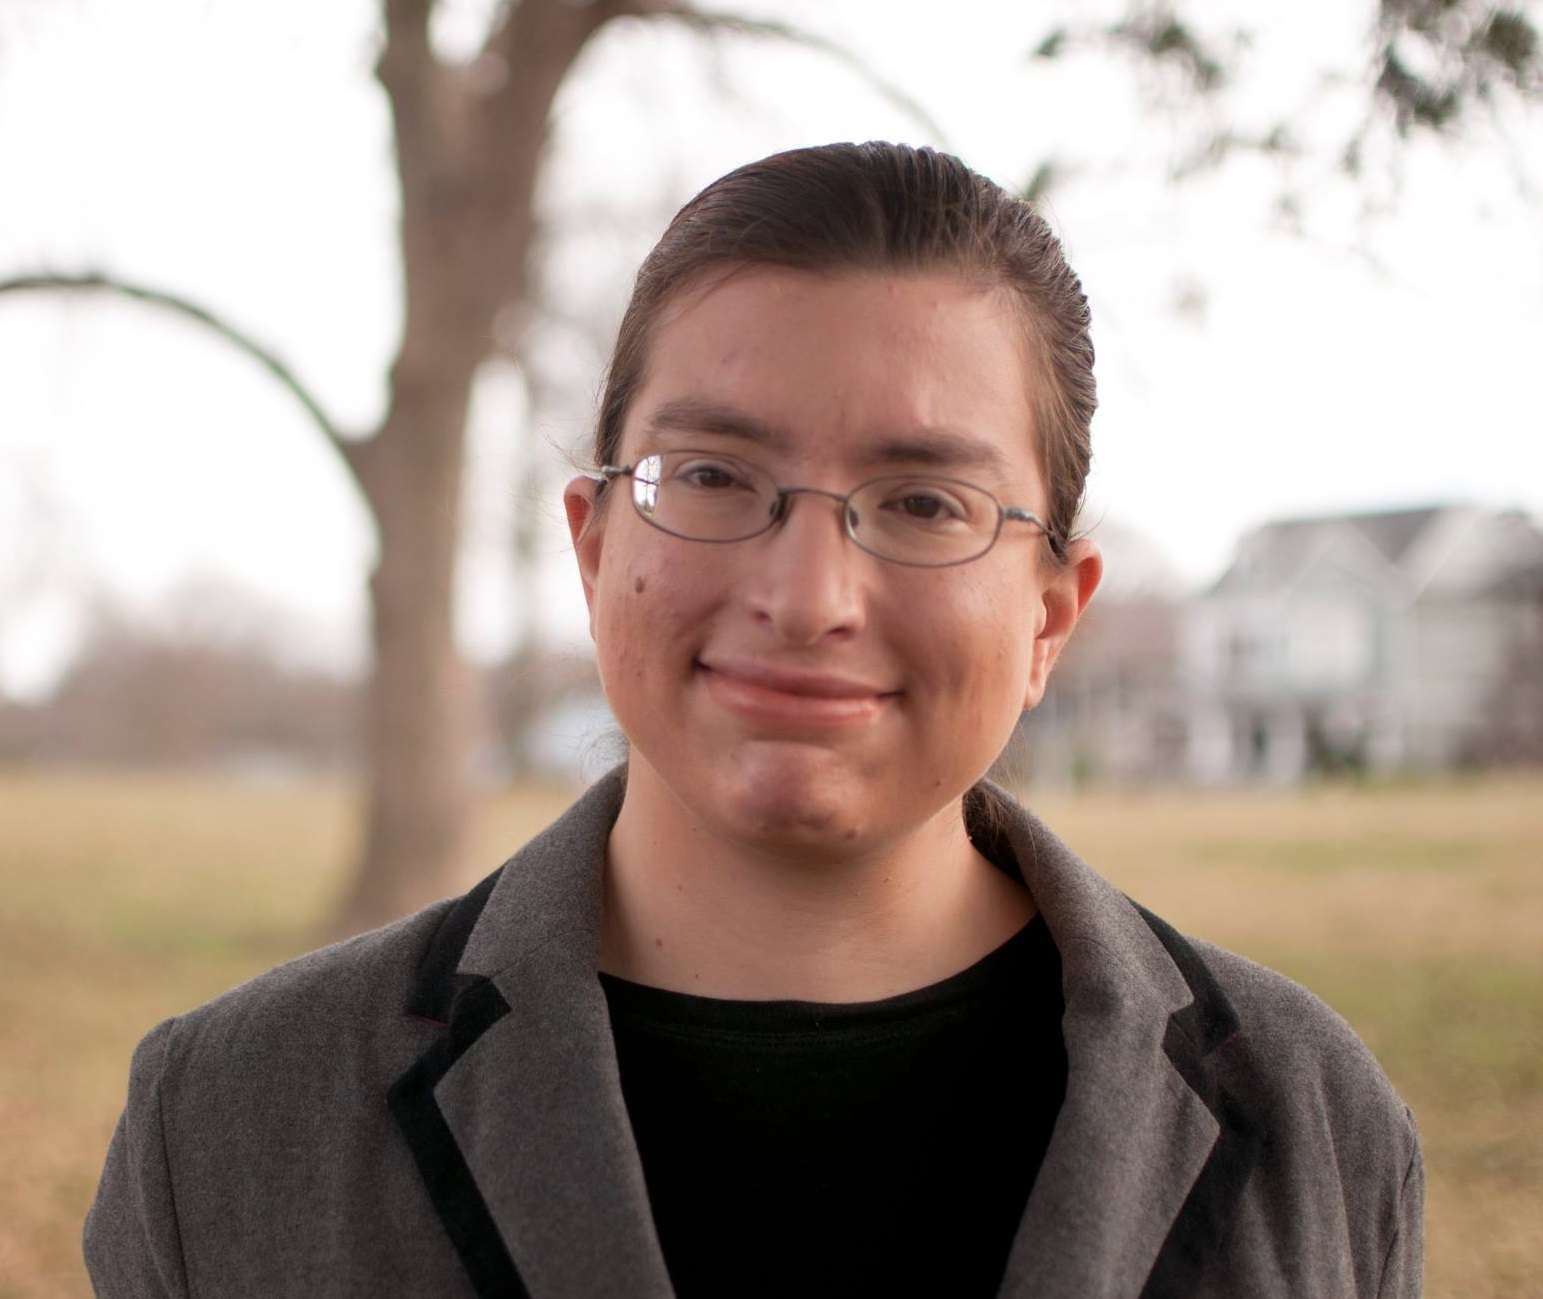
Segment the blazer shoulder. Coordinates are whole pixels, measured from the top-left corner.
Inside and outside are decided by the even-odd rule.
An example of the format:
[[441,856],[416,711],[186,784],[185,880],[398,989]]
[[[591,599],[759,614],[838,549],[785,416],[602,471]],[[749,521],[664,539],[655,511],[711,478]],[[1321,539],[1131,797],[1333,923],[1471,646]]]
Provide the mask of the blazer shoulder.
[[299,1011],[328,1015],[373,1014],[388,1007],[398,1013],[406,1003],[407,993],[443,919],[452,911],[458,899],[451,898],[434,903],[420,911],[378,929],[312,951],[284,963],[228,991],[181,1017],[186,1025],[213,1024],[231,1016],[251,1020],[274,1014],[287,1018]]
[[[376,1236],[414,1218],[420,1194],[408,1150],[401,1144],[387,1105],[388,1088],[442,1035],[413,1005],[413,992],[464,898],[446,900],[380,929],[291,960],[151,1030],[133,1054],[126,1107],[112,1142],[85,1234],[86,1258],[99,1293],[105,1296],[209,1294],[242,1295],[310,1293],[288,1284],[359,1223],[351,1204],[372,1206]],[[383,1242],[369,1253],[337,1259],[337,1266],[374,1280],[344,1287],[350,1293],[385,1293],[390,1287],[369,1260],[392,1256]]]
[[[1276,1205],[1276,1215],[1299,1223],[1343,1220],[1361,1292],[1388,1296],[1419,1295],[1423,1256],[1424,1168],[1417,1120],[1368,1046],[1344,1018],[1316,994],[1282,974],[1212,944],[1191,940],[1193,947],[1234,1008],[1238,1031],[1216,1054],[1220,1075],[1264,1136],[1268,1153],[1257,1188],[1260,1199]],[[1313,1216],[1332,1205],[1331,1219]]]
[[1348,1074],[1354,1087],[1375,1082],[1377,1090],[1393,1096],[1391,1085],[1373,1054],[1351,1025],[1320,996],[1284,974],[1204,940],[1188,940],[1232,1003],[1245,1036],[1254,1039],[1284,1065]]
[[414,989],[439,935],[464,899],[451,897],[374,931],[315,950],[282,964],[157,1027],[155,1049],[143,1058],[136,1052],[135,1073],[154,1062],[168,1077],[271,1077],[276,1071],[319,1060],[337,1062],[382,1057],[383,1066],[405,1059],[431,1029],[412,1015]]
[[1277,971],[1204,941],[1189,940],[1233,1007],[1239,1030],[1225,1052],[1235,1075],[1247,1078],[1260,1095],[1273,1098],[1275,1112],[1289,1117],[1297,1126],[1333,1134],[1335,1149],[1368,1170],[1375,1164],[1377,1178],[1402,1180],[1419,1160],[1419,1138],[1415,1117],[1368,1046],[1349,1023],[1317,994]]

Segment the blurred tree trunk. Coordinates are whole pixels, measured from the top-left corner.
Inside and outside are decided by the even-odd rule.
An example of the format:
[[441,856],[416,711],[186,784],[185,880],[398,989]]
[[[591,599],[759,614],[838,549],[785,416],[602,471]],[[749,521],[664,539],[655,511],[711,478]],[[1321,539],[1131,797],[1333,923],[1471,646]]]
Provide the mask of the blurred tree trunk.
[[477,369],[494,350],[498,313],[521,299],[533,227],[533,203],[552,101],[588,38],[618,14],[646,12],[646,3],[527,0],[504,8],[478,59],[453,67],[435,57],[428,32],[433,0],[384,0],[386,43],[376,72],[391,102],[401,191],[401,242],[405,283],[405,326],[391,373],[389,412],[374,437],[354,447],[357,472],[378,526],[380,555],[370,581],[374,662],[366,703],[367,806],[363,850],[336,927],[350,933],[391,919],[448,890],[462,858],[471,795],[472,679],[454,638],[453,602],[467,410]]

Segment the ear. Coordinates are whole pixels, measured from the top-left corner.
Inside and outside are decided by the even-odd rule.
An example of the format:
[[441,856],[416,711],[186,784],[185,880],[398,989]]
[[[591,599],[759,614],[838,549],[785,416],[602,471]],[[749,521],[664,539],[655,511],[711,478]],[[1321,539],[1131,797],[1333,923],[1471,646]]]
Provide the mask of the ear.
[[586,476],[578,476],[568,483],[563,494],[563,502],[585,596],[590,613],[590,633],[594,636],[594,592],[600,565],[604,530],[604,519],[597,498],[600,481]]
[[1065,561],[1058,565],[1043,557],[1040,621],[1031,652],[1030,670],[1024,702],[1024,709],[1034,708],[1043,697],[1051,670],[1100,582],[1103,569],[1102,555],[1095,542],[1080,538],[1069,545]]

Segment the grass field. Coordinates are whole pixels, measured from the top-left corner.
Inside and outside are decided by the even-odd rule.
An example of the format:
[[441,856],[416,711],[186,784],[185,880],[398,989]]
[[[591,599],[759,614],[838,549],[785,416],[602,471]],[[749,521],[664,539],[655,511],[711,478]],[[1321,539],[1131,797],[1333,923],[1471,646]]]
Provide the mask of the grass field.
[[[1034,800],[1044,817],[1119,885],[1185,929],[1270,963],[1308,984],[1346,1015],[1376,1051],[1421,1122],[1429,1173],[1428,1295],[1441,1299],[1529,1299],[1543,1294],[1543,776],[1446,785],[1314,790],[1296,794],[1096,794]],[[194,776],[0,774],[0,1299],[58,1299],[89,1294],[78,1254],[79,1229],[121,1103],[131,1047],[148,1026],[310,946],[339,888],[353,833],[348,792],[338,787],[246,787]],[[489,869],[563,806],[558,790],[510,792],[486,811],[477,860]]]

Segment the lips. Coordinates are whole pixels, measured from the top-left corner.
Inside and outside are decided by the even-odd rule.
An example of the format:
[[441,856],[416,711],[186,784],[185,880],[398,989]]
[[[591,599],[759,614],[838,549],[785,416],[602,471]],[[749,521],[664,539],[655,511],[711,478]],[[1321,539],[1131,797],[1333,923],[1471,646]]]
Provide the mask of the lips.
[[750,723],[772,727],[809,727],[823,729],[858,725],[874,718],[897,693],[862,679],[835,674],[812,672],[757,660],[717,658],[697,665],[711,699],[727,711]]

